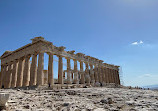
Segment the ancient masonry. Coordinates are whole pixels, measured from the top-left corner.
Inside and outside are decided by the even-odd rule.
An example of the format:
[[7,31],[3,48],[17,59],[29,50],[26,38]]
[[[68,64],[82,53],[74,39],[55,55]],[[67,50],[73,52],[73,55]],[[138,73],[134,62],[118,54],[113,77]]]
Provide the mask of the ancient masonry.
[[[0,84],[0,88],[14,88],[18,87],[35,86],[39,86],[47,84],[51,87],[55,86],[56,84],[61,85],[67,84],[76,85],[86,85],[97,86],[98,84],[102,85],[111,84],[120,85],[119,68],[119,66],[103,63],[103,61],[96,58],[89,56],[84,55],[86,54],[78,53],[74,54],[75,51],[65,51],[63,46],[59,47],[54,46],[51,42],[47,41],[42,37],[34,37],[36,38],[32,39],[32,43],[26,45],[14,51],[6,51],[1,57],[1,63]],[[53,77],[53,57],[55,54],[58,58],[58,78],[56,83]],[[44,53],[47,53],[49,55],[48,70],[44,70]],[[67,70],[63,70],[63,59],[64,57],[67,61]],[[74,60],[74,67],[72,70],[70,60]],[[48,82],[43,82],[47,80],[45,80],[45,73],[47,73],[47,78],[46,76]],[[78,61],[80,64],[80,70],[77,69]],[[66,79],[65,77],[65,73],[67,73]],[[32,59],[30,63],[30,58]],[[84,65],[85,63],[85,69],[84,67],[83,63]]]

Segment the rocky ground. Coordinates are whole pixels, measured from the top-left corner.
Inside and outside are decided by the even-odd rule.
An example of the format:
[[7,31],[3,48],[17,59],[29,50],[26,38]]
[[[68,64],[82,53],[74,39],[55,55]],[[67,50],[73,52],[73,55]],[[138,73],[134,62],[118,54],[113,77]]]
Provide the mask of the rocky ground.
[[116,88],[107,88],[103,87],[98,88],[94,87],[96,88],[78,88],[70,89],[50,90],[39,90],[41,89],[35,90],[12,90],[14,89],[0,90],[0,92],[10,93],[10,97],[8,103],[8,111],[158,111],[158,91],[145,90],[139,89]]

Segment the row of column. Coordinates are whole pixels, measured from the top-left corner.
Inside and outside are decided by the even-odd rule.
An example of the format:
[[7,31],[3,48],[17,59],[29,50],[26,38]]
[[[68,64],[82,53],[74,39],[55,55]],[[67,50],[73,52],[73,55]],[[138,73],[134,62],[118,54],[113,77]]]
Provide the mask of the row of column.
[[94,70],[95,84],[96,82],[103,83],[113,83],[121,85],[120,84],[119,71],[117,70],[104,67],[100,66],[102,67],[95,66],[94,69]]
[[[44,53],[41,53],[37,54],[33,54],[32,57],[32,63],[30,67],[30,59],[31,55],[28,55],[19,59],[20,60],[16,60],[9,64],[3,65],[1,67],[0,87],[7,88],[21,87],[37,85],[43,85],[43,70],[44,62],[43,64],[44,58]],[[37,55],[39,55],[38,62],[38,68],[37,65]]]
[[[44,53],[41,53],[37,54],[33,54],[32,57],[32,62],[30,66],[30,59],[31,55],[27,55],[26,57],[23,57],[18,60],[16,60],[9,64],[1,66],[0,83],[0,87],[8,88],[21,87],[39,85],[43,85],[44,83],[44,77],[43,73],[44,63]],[[118,70],[116,70],[108,68],[98,65],[94,65],[94,67],[93,69],[93,65],[86,62],[85,63],[86,67],[84,72],[83,67],[83,63],[82,61],[78,61],[80,62],[80,71],[78,71],[77,66],[77,61],[76,59],[72,60],[74,61],[74,68],[73,72],[74,74],[74,78],[72,81],[71,70],[72,72],[71,67],[70,58],[66,58],[67,60],[67,84],[73,84],[71,83],[78,84],[86,84],[84,83],[91,84],[95,84],[96,82],[105,83],[111,83],[120,84],[119,75],[119,74]],[[53,85],[54,84],[53,71],[53,54],[49,53],[48,73],[48,83],[49,85]],[[58,56],[59,59],[58,64],[58,84],[64,84],[63,79],[63,61],[62,56]],[[37,64],[37,55],[39,55],[38,60],[38,67]],[[90,70],[89,68],[90,65]]]
[[[75,84],[78,83],[83,84],[87,83],[89,84],[93,84],[97,82],[104,83],[111,83],[120,84],[119,74],[118,70],[116,70],[108,68],[102,66],[98,66],[96,65],[93,69],[93,65],[92,64],[88,64],[86,61],[85,64],[86,67],[84,72],[83,67],[83,63],[82,61],[78,61],[80,62],[80,71],[78,71],[77,66],[77,60],[73,60],[74,62],[74,82],[72,80],[71,71],[70,58],[66,58],[67,60],[67,84],[71,84],[72,82],[75,83]],[[59,76],[58,80],[59,78],[63,79],[63,75]],[[60,66],[59,67],[59,73],[62,70]],[[60,57],[59,62],[59,64],[61,60],[62,62],[62,57]],[[90,70],[89,68],[90,65]],[[62,66],[62,63],[61,64]],[[62,83],[63,85],[63,82]]]

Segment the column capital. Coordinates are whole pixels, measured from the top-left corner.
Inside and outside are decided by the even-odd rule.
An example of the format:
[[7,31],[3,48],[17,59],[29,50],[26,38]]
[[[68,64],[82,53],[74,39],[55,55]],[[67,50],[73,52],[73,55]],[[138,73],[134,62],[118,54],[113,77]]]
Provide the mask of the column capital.
[[10,61],[12,62],[7,63],[8,66],[13,64],[13,61]]
[[20,58],[18,59],[20,60],[24,60],[25,58],[25,56],[24,56]]
[[88,61],[84,61],[85,64],[89,64],[89,62]]
[[54,53],[50,52],[45,52],[49,55],[56,55]]
[[65,59],[70,60],[72,58],[68,57],[65,57]]
[[68,51],[66,52],[72,55],[74,55],[74,51],[75,52],[73,49],[72,51]]
[[35,56],[39,54],[40,52],[39,51],[35,51],[32,55],[36,55]]
[[55,56],[63,58],[65,56],[61,55],[57,55]]
[[59,46],[61,47],[58,47],[59,52],[60,51],[63,51],[67,48],[63,46]]
[[31,54],[29,54],[24,57],[26,58],[30,58],[31,56]]
[[84,61],[79,60],[80,63],[83,63]]
[[16,59],[12,62],[18,62],[20,60]]
[[73,59],[73,61],[79,61],[77,59]]

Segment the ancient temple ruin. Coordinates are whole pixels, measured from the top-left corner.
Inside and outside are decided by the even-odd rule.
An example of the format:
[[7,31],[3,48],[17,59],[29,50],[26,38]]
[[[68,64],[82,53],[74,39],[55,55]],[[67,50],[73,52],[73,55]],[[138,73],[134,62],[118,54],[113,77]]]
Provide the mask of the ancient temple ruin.
[[[54,46],[52,42],[47,41],[42,37],[34,37],[36,38],[32,39],[31,38],[32,42],[14,51],[6,51],[1,57],[1,63],[0,84],[0,88],[14,88],[33,86],[41,86],[45,84],[49,85],[51,87],[55,86],[56,84],[60,85],[69,84],[73,85],[77,85],[81,84],[86,85],[96,86],[98,83],[103,85],[110,84],[120,85],[119,68],[119,66],[103,63],[103,61],[93,57],[80,53],[73,53],[76,51],[65,51],[65,47],[61,46],[62,47],[58,47]],[[53,74],[53,56],[57,56],[58,58],[58,78],[56,83]],[[48,70],[44,70],[44,53],[49,54]],[[64,57],[67,61],[67,70],[63,70],[63,59]],[[73,63],[74,67],[72,70],[70,60],[73,60],[74,64]],[[80,68],[80,70],[78,69],[77,62],[79,62]],[[47,77],[45,77],[44,73],[48,73]],[[67,77],[65,79],[65,73],[67,73]],[[85,71],[84,69],[84,65],[82,64],[85,64]],[[30,63],[30,58],[32,59]]]

